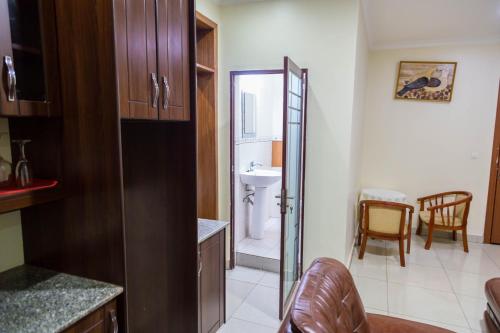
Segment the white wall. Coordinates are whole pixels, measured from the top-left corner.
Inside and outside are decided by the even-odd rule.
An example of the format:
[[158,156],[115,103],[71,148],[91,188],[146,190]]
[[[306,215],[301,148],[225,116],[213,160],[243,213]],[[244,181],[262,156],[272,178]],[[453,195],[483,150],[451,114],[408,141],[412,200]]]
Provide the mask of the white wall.
[[219,117],[220,129],[219,135],[221,186],[220,190],[221,216],[229,216],[229,171],[226,167],[229,153],[229,71],[235,70],[283,68],[283,56],[289,56],[302,67],[310,69],[309,91],[306,176],[304,265],[308,265],[315,257],[326,256],[344,260],[346,256],[346,224],[350,191],[351,130],[352,124],[353,94],[359,5],[359,1],[343,0],[304,0],[300,1],[274,1],[256,2],[219,7],[223,26],[220,33],[223,56],[221,63],[222,71],[220,78],[222,94],[220,101]]
[[356,233],[358,212],[357,207],[358,197],[361,186],[360,178],[361,174],[362,147],[363,139],[363,128],[366,93],[369,50],[365,24],[364,25],[363,10],[359,9],[357,42],[356,47],[356,56],[355,75],[353,105],[351,142],[350,147],[351,151],[350,170],[350,183],[349,187],[350,191],[348,199],[346,227],[346,255],[345,260],[347,261],[353,247],[354,238]]
[[[469,235],[483,235],[490,161],[500,73],[500,45],[496,45],[428,48],[372,51],[369,58],[369,68],[365,115],[362,176],[361,184],[365,187],[379,187],[396,189],[405,192],[413,205],[418,196],[452,190],[467,190],[472,192],[474,196],[469,217]],[[458,61],[453,97],[452,103],[442,103],[403,101],[393,99],[398,65],[399,60]]]

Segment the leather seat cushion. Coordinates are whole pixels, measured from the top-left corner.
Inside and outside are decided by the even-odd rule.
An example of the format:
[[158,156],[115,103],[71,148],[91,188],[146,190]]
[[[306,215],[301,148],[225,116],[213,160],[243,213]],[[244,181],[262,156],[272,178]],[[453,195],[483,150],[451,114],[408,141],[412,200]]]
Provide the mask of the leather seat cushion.
[[485,292],[488,303],[497,320],[500,320],[500,278],[495,278],[486,282],[485,287]]
[[[443,215],[444,219],[444,222],[441,216],[441,214],[435,214],[435,225],[447,225],[451,226],[453,222],[453,217],[450,216],[449,221],[448,223],[448,217],[445,215]],[[424,223],[429,224],[430,220],[430,212],[428,211],[420,211],[419,214],[420,219],[424,222]],[[454,226],[461,226],[462,224],[462,219],[458,217],[455,217]]]
[[371,333],[405,333],[409,332],[414,333],[451,333],[453,332],[446,329],[433,326],[421,323],[403,319],[381,315],[372,314],[368,314],[368,320]]

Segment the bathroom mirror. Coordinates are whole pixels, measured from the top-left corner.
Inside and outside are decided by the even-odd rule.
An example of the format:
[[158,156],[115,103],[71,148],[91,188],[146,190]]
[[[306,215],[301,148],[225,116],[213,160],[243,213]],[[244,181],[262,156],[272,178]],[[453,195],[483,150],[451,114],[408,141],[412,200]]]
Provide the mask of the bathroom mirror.
[[243,138],[251,138],[256,137],[256,95],[251,93],[246,92],[242,92],[242,135]]

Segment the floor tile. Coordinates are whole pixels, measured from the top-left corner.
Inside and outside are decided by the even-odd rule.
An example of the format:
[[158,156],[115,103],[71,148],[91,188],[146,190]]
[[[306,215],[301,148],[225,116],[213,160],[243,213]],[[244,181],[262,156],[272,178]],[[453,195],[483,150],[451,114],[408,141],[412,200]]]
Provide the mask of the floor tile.
[[447,329],[457,333],[471,333],[471,329],[468,326],[466,327],[457,326],[435,321],[419,318],[403,315],[391,313],[389,315],[394,317],[398,317],[399,318],[427,324]]
[[451,285],[443,268],[441,267],[432,267],[417,265],[409,263],[403,268],[397,263],[389,263],[387,267],[388,277],[388,281],[413,286],[448,292],[453,292]]
[[387,262],[385,256],[378,256],[370,254],[366,254],[362,260],[358,259],[356,252],[356,256],[352,260],[350,268],[351,275],[382,280],[386,281],[387,277]]
[[388,283],[388,305],[389,313],[395,313],[418,318],[446,323],[457,326],[467,327],[468,323],[465,319],[456,295],[452,293],[445,292],[427,289],[419,287],[404,285],[396,283]]
[[462,295],[458,295],[459,300],[464,312],[468,322],[470,326],[473,330],[478,330],[480,331],[485,329],[483,317],[484,312],[486,308],[486,300],[484,299],[466,296]]
[[226,273],[227,278],[230,279],[253,283],[255,284],[259,282],[262,278],[263,277],[265,272],[261,270],[254,269],[240,266],[236,266],[233,270],[227,270]]
[[357,277],[353,277],[357,289],[361,297],[363,303],[365,307],[379,310],[384,311],[388,311],[387,304],[387,282],[379,280],[362,277]]
[[282,245],[278,244],[276,246],[267,253],[266,254],[265,256],[270,258],[277,259],[279,260],[281,255],[281,246]]
[[480,275],[471,273],[456,271],[447,270],[446,272],[451,282],[454,292],[462,295],[480,298],[485,298],[484,288],[486,281],[493,277],[492,275]]
[[500,266],[500,245],[487,244],[483,244],[483,251],[485,251],[488,255],[495,263],[499,268]]
[[233,318],[250,321],[274,328],[279,328],[280,322],[278,318],[279,306],[279,293],[278,289],[257,285],[251,292],[246,299],[238,309],[233,316]]
[[367,313],[383,315],[388,315],[388,312],[386,311],[381,310],[373,308],[370,308],[365,306],[365,312]]
[[[425,250],[423,245],[419,244],[415,242],[412,242],[410,255],[405,252],[405,259],[406,263],[417,264],[422,266],[437,267],[442,267],[438,257],[434,250]],[[400,260],[399,255],[399,248],[396,246],[391,246],[389,245],[386,250],[387,252],[387,259],[388,263],[395,263],[399,264]],[[390,244],[390,242],[387,243]]]
[[471,273],[483,275],[500,275],[500,269],[489,257],[484,251],[474,255],[458,252],[454,252],[450,254],[445,254],[443,255],[442,251],[437,251],[439,259],[443,265],[447,270],[468,272]]
[[226,319],[229,320],[237,309],[243,302],[249,294],[256,284],[236,280],[226,279]]
[[280,274],[276,273],[266,272],[261,280],[260,279],[259,285],[264,285],[262,286],[270,287],[278,289],[280,285]]
[[221,333],[257,333],[255,332],[262,333],[275,333],[276,329],[274,328],[263,326],[256,323],[246,321],[234,318],[232,318],[216,332]]

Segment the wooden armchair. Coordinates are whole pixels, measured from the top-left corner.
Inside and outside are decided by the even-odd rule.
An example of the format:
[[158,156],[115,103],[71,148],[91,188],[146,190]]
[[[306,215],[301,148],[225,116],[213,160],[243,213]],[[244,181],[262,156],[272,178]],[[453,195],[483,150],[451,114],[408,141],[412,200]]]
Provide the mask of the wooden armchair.
[[[411,233],[412,215],[414,211],[413,206],[400,203],[371,200],[364,200],[360,202],[360,221],[358,237],[358,245],[361,245],[359,259],[363,259],[366,248],[368,237],[389,240],[399,241],[400,262],[401,266],[405,267],[404,240],[407,239],[407,253],[410,253],[411,239]],[[408,222],[406,219],[406,212],[408,209]]]
[[451,191],[432,195],[416,199],[420,202],[419,223],[417,230],[417,235],[421,234],[423,224],[428,225],[428,234],[425,249],[430,249],[434,230],[439,230],[452,231],[452,238],[456,241],[456,232],[461,229],[462,233],[464,251],[468,253],[467,230],[467,221],[472,195],[470,192],[460,191]]

